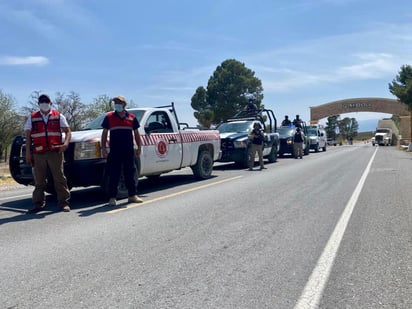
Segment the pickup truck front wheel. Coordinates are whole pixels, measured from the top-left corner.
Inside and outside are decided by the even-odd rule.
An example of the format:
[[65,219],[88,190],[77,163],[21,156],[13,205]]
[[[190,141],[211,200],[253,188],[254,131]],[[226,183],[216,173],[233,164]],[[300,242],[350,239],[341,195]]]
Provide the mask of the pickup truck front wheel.
[[275,144],[273,145],[272,146],[271,151],[268,157],[268,159],[269,163],[273,163],[277,161],[278,154],[277,151],[277,145]]
[[194,166],[191,166],[191,168],[195,177],[201,179],[206,179],[211,177],[213,168],[213,159],[209,151],[205,150],[199,152],[197,162]]

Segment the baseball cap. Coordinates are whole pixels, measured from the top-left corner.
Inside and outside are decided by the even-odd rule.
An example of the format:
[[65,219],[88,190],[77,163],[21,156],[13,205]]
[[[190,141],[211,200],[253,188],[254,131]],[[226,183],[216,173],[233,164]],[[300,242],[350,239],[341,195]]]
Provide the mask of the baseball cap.
[[127,104],[127,101],[125,97],[120,95],[115,97],[111,100],[116,101],[120,101],[124,103],[125,104]]
[[38,103],[50,103],[51,101],[50,97],[48,95],[44,94],[43,94],[41,95],[40,95],[38,99]]

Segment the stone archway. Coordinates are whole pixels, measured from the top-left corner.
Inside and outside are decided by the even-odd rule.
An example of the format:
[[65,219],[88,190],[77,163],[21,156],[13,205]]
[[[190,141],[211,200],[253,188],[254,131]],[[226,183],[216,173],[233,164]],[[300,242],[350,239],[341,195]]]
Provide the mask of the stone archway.
[[399,131],[402,136],[402,140],[406,139],[410,140],[410,113],[408,110],[406,105],[399,102],[398,100],[385,98],[353,98],[351,99],[347,99],[335,101],[312,107],[310,107],[310,114],[311,122],[317,122],[321,119],[331,116],[355,112],[375,112],[392,114],[400,117],[401,121]]

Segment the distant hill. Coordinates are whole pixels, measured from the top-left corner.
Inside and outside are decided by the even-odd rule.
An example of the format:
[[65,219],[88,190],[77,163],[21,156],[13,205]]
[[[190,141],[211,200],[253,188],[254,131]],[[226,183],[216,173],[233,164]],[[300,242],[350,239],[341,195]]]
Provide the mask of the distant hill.
[[374,134],[373,133],[372,131],[367,131],[369,132],[364,131],[366,132],[359,132],[356,137],[355,140],[368,140],[372,138]]
[[358,120],[358,126],[359,124],[358,131],[359,132],[366,132],[375,131],[378,124],[379,119],[371,119],[367,120]]
[[[357,120],[358,124],[358,132],[366,132],[375,131],[378,124],[379,119],[371,119],[367,120]],[[325,125],[325,123],[320,123],[323,125]]]

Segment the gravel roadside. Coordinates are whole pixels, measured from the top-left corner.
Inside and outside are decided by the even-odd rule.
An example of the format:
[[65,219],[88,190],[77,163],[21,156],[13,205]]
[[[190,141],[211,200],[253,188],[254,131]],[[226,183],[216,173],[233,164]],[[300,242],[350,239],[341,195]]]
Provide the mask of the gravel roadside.
[[7,162],[0,162],[0,186],[2,191],[7,189],[10,188],[14,188],[22,185],[16,183],[13,179],[10,174],[9,167]]

